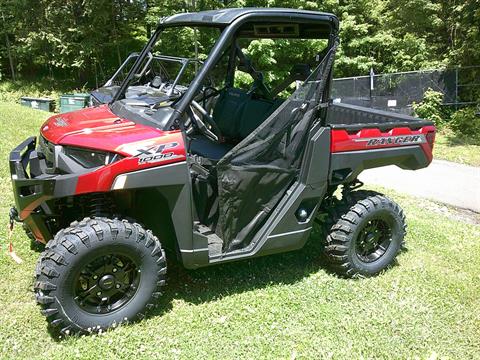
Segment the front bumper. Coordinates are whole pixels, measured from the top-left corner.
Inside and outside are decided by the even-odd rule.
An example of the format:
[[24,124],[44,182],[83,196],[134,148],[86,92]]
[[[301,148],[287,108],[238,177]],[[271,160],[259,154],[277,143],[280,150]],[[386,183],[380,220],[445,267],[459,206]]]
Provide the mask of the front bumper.
[[53,215],[49,213],[49,208],[44,203],[51,199],[74,195],[78,177],[75,175],[57,175],[48,173],[47,166],[43,155],[35,150],[36,146],[36,137],[29,137],[12,150],[9,157],[9,162],[14,195],[15,204],[19,214],[19,217],[32,232],[37,241],[46,243],[53,237],[46,220]]

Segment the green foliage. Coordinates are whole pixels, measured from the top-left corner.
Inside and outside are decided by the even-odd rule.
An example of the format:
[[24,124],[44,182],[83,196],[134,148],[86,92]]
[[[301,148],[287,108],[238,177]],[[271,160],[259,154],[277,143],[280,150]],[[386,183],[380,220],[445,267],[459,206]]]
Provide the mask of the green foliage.
[[474,144],[480,145],[480,116],[476,116],[479,110],[474,107],[465,108],[454,112],[450,109],[443,105],[443,94],[439,92],[430,89],[425,92],[423,100],[420,104],[412,103],[416,116],[433,121],[437,128],[447,133],[452,132],[456,135],[448,138],[454,138],[463,143]]
[[447,15],[450,33],[448,44],[450,44],[448,51],[450,62],[454,64],[469,65],[476,65],[480,64],[480,4],[478,0],[465,0],[458,2],[447,2],[451,4],[450,11]]
[[414,103],[412,105],[416,115],[421,118],[426,119],[433,121],[438,128],[443,127],[446,123],[448,119],[448,115],[443,104],[443,93],[435,91],[429,88],[424,95],[423,101],[420,104]]
[[457,111],[451,116],[451,120],[449,124],[450,128],[458,135],[471,140],[478,145],[480,145],[480,116],[475,115],[480,111],[473,107],[469,107]]
[[[111,75],[120,62],[132,51],[138,51],[155,28],[158,18],[180,12],[221,8],[225,6],[223,1],[217,0],[186,1],[180,0],[94,0],[77,1],[69,0],[1,0],[0,8],[0,77],[12,76],[10,68],[9,48],[15,73],[24,77],[36,78],[46,76],[76,80],[77,86],[96,86]],[[286,7],[331,12],[337,15],[341,22],[341,42],[335,69],[336,77],[366,74],[372,66],[376,73],[429,68],[452,63],[469,65],[480,63],[480,8],[477,0],[466,0],[461,3],[433,0],[325,0],[319,2],[303,0],[238,0],[228,3],[229,7],[255,6],[266,7]],[[281,59],[286,54],[311,54],[312,47],[301,45],[290,49],[286,47],[272,50],[268,43],[251,44],[249,50],[256,60],[273,68],[280,67],[269,75],[272,81],[284,75]],[[179,49],[190,48],[193,44],[191,31],[183,31],[167,38],[162,45],[162,52],[173,53]],[[216,36],[199,37],[201,55],[206,56],[204,51]]]
[[61,94],[77,92],[80,93],[86,92],[86,89],[79,88],[75,88],[73,82],[56,82],[47,80],[34,82],[28,81],[18,80],[16,81],[6,81],[0,82],[0,103],[18,103],[23,96],[38,97],[47,97],[55,100],[55,104],[58,110],[59,102],[59,98]]
[[[46,0],[1,0],[0,11],[4,25],[0,31],[0,39],[9,38],[11,52],[16,72],[24,76],[36,77],[47,74],[53,77],[77,78],[77,86],[83,86],[88,80],[92,84],[109,75],[131,51],[138,50],[145,40],[145,32],[138,29],[145,29],[142,20],[145,14],[142,1],[117,0],[113,1],[102,0],[98,1],[88,0],[84,1]],[[3,58],[2,68],[9,69]],[[2,41],[2,45],[7,46],[6,41]]]

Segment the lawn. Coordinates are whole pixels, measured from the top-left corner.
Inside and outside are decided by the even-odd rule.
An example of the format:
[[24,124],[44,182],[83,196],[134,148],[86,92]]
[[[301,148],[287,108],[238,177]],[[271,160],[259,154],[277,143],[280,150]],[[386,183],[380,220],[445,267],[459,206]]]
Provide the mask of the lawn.
[[30,250],[29,241],[17,225],[14,232],[15,250],[24,262],[18,266],[6,254],[6,213],[12,202],[6,158],[10,149],[28,135],[36,134],[41,123],[48,114],[11,105],[0,104],[0,129],[1,135],[0,156],[4,161],[0,169],[0,211],[2,215],[0,266],[0,358],[40,358],[63,359],[76,357],[89,359],[100,358],[322,358],[439,358],[480,359],[480,227],[455,220],[445,212],[436,212],[436,204],[388,192],[406,211],[409,228],[407,242],[409,250],[400,255],[397,265],[376,278],[356,280],[342,280],[324,270],[319,255],[318,234],[314,234],[306,248],[300,251],[193,271],[184,270],[173,260],[169,261],[168,287],[158,310],[146,320],[99,335],[61,339],[52,337],[35,303],[32,288],[32,276],[38,253]]
[[464,139],[459,138],[455,136],[450,132],[446,131],[437,134],[434,147],[434,156],[435,158],[447,160],[468,165],[480,167],[480,144]]

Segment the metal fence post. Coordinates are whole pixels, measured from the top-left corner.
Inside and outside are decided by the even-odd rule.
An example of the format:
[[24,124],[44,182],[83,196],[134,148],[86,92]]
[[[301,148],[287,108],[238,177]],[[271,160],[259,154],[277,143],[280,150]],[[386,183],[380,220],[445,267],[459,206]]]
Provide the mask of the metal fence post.
[[374,86],[374,72],[372,67],[371,66],[370,73],[370,93],[369,91],[370,99],[370,106],[372,105],[372,101]]
[[459,68],[460,67],[456,66],[455,71],[455,109],[457,112],[458,108],[458,101],[459,103],[458,94],[458,74]]

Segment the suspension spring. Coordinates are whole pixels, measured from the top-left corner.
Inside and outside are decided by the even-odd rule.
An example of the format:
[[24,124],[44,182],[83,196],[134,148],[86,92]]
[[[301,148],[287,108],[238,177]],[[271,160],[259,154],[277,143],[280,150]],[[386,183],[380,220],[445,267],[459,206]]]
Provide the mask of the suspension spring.
[[100,217],[107,216],[112,213],[113,209],[113,203],[109,197],[104,194],[99,193],[97,194],[93,194],[86,198],[86,205],[88,209],[89,215],[92,217]]

